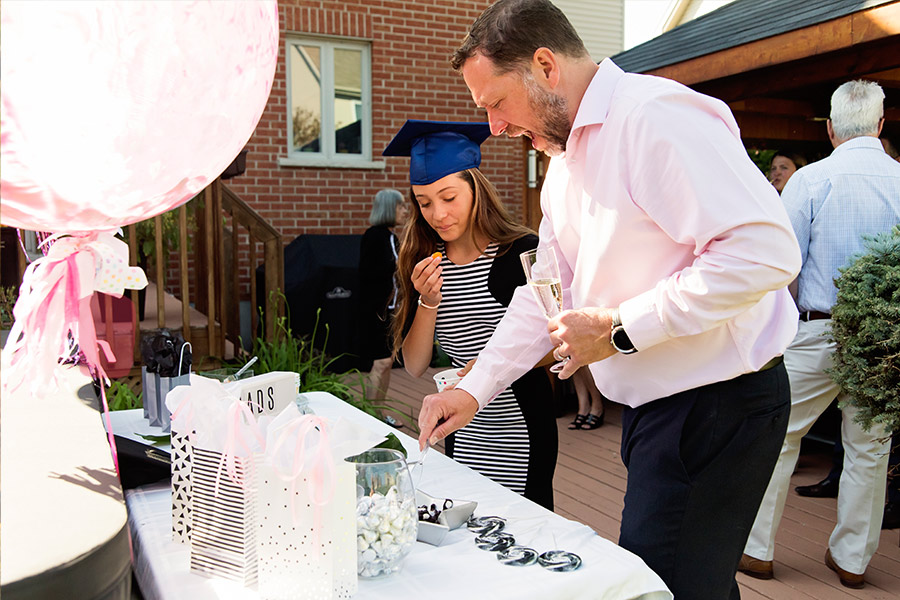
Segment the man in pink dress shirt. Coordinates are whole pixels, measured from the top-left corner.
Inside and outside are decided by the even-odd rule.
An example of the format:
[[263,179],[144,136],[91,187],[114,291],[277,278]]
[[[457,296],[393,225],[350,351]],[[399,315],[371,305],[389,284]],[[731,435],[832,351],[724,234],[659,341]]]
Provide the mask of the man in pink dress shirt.
[[535,148],[553,156],[542,190],[540,244],[556,248],[567,309],[547,322],[527,288],[518,289],[507,313],[469,374],[451,391],[425,397],[420,418],[420,444],[442,438],[469,421],[495,394],[555,347],[556,358],[569,357],[562,379],[587,364],[601,393],[624,405],[621,453],[629,473],[619,543],[639,556],[662,577],[678,599],[739,598],[734,575],[752,523],[785,435],[790,391],[780,355],[796,333],[798,314],[786,287],[800,270],[800,250],[779,196],[747,156],[728,106],[667,79],[625,73],[609,60],[595,64],[565,16],[547,0],[499,0],[476,20],[451,63],[461,72],[476,104],[486,110],[494,135],[528,136]]

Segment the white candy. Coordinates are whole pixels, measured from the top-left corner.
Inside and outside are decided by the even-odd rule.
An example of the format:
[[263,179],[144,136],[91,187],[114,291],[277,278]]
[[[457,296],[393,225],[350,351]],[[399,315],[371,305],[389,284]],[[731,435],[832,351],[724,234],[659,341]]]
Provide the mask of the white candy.
[[386,495],[374,494],[369,497],[359,498],[357,506],[358,556],[358,573],[364,577],[373,577],[391,572],[395,567],[394,563],[415,543],[417,527],[417,509],[413,500],[408,498],[401,501],[401,496],[396,487],[391,487]]

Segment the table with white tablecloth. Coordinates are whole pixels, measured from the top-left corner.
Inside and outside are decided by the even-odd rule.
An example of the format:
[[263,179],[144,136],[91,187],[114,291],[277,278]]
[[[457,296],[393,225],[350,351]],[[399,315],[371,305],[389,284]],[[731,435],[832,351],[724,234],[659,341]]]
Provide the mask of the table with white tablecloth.
[[[476,516],[496,515],[507,519],[506,529],[519,543],[541,552],[557,548],[578,554],[584,560],[580,569],[570,572],[552,572],[537,565],[517,567],[500,564],[495,554],[476,548],[473,534],[464,527],[449,532],[439,547],[417,542],[399,572],[379,580],[360,579],[355,598],[396,600],[509,598],[522,599],[626,599],[663,600],[672,598],[661,579],[636,556],[601,537],[585,525],[561,517],[482,476],[434,450],[427,455],[418,484],[419,489],[434,497],[477,501]],[[134,550],[134,571],[146,600],[201,600],[219,598],[256,599],[256,590],[228,581],[208,578],[189,572],[189,546],[171,541],[170,489],[162,482],[128,491],[126,495]],[[311,406],[318,416],[349,419],[379,433],[396,432],[413,461],[420,455],[416,440],[325,392],[309,394]],[[125,411],[112,423],[116,434],[122,436],[154,432],[140,418],[140,411]]]

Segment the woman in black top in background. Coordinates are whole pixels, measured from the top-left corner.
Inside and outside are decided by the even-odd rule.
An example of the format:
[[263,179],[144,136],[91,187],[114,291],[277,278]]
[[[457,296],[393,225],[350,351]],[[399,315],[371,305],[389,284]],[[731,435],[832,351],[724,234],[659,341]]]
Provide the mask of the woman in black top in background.
[[403,195],[395,189],[383,189],[376,194],[369,220],[371,226],[363,235],[360,246],[359,274],[360,282],[360,318],[362,344],[361,355],[366,362],[373,361],[366,386],[366,398],[386,398],[393,361],[391,343],[391,314],[395,306],[398,290],[395,272],[399,241],[394,231],[395,227],[402,226],[408,211]]

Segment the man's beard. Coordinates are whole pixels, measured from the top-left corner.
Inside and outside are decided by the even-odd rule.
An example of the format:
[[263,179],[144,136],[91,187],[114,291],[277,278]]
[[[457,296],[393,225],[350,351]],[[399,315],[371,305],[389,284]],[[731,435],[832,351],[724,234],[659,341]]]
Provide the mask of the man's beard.
[[524,82],[528,95],[529,108],[543,119],[542,130],[533,132],[547,141],[547,147],[543,151],[550,156],[554,156],[565,152],[567,140],[571,131],[571,126],[569,122],[567,99],[562,96],[554,94],[541,88],[529,72],[524,78]]

